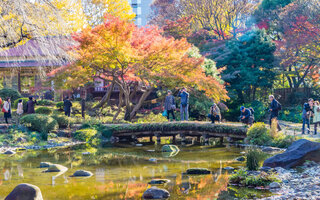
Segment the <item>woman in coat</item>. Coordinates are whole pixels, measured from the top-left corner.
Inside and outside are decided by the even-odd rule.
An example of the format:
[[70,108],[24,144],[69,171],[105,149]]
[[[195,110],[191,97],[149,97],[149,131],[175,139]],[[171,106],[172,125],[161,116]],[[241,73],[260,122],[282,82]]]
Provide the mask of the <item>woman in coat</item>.
[[3,108],[4,115],[5,121],[8,125],[8,119],[11,118],[11,99],[9,98],[8,97],[4,103]]
[[27,114],[31,114],[35,113],[35,106],[37,102],[36,101],[35,99],[34,101],[32,95],[31,97],[30,95],[29,100],[27,103]]
[[314,133],[316,136],[317,132],[317,126],[320,125],[320,106],[319,101],[315,101],[314,104],[314,115],[313,119],[314,125]]
[[169,122],[170,120],[170,114],[171,114],[174,121],[175,121],[175,116],[174,112],[176,108],[175,101],[174,97],[173,96],[171,91],[169,90],[168,89],[168,93],[165,99],[164,108],[167,112],[167,118]]

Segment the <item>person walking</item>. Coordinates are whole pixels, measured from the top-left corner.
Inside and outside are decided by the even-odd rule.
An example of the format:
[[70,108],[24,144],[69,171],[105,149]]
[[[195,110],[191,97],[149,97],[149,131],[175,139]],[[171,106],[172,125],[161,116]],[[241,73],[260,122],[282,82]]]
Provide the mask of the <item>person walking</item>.
[[9,124],[8,119],[12,118],[11,117],[11,99],[9,98],[7,98],[5,102],[4,100],[4,103],[2,111],[4,112],[4,116],[6,124]]
[[314,113],[313,121],[314,125],[314,135],[318,134],[317,133],[317,126],[320,125],[320,105],[319,101],[315,101],[314,104],[314,111],[313,109]]
[[26,111],[27,109],[27,114],[31,114],[35,113],[35,106],[37,103],[36,99],[35,101],[34,98],[31,96],[30,95],[28,102],[27,101],[27,106]]
[[65,115],[69,117],[70,117],[71,110],[72,104],[72,102],[70,101],[68,96],[67,96],[64,101],[64,107]]
[[174,122],[176,118],[175,119],[175,114],[174,112],[176,108],[175,100],[171,90],[168,90],[168,91],[167,95],[165,99],[164,108],[167,112],[167,118],[169,122],[170,120],[170,113],[172,116]]
[[310,132],[310,119],[313,112],[313,99],[309,98],[311,99],[308,99],[308,102],[304,103],[302,117],[303,121],[302,130],[302,134],[305,134],[305,127],[307,124],[307,134],[311,133]]
[[189,117],[188,109],[189,103],[189,94],[186,89],[187,88],[183,88],[179,93],[179,97],[181,98],[180,111],[181,117],[181,121],[188,121]]
[[217,104],[214,103],[210,108],[210,114],[208,116],[212,123],[215,123],[215,121],[221,122],[221,114],[220,109],[217,105]]
[[281,131],[282,130],[278,121],[278,118],[279,112],[282,108],[281,104],[277,101],[273,95],[271,95],[269,96],[270,106],[270,110],[271,114],[270,115],[269,122],[270,128],[273,121],[276,121],[277,123],[277,127],[278,131]]

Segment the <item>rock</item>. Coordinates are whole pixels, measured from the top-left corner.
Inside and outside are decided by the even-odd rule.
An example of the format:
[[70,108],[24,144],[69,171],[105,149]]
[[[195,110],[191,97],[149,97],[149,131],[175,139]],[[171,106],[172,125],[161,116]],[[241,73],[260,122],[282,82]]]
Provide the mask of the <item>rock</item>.
[[148,189],[143,193],[143,199],[166,199],[170,197],[170,195],[168,191],[164,189],[161,189],[156,187],[152,187]]
[[18,137],[16,141],[20,143],[26,143],[27,141],[25,138],[21,137],[19,137],[19,139]]
[[209,174],[212,172],[205,168],[190,168],[192,169],[187,169],[186,174],[191,175],[202,175]]
[[157,162],[157,159],[155,158],[150,158],[149,161],[152,162]]
[[237,158],[234,160],[242,162],[246,160],[247,159],[243,156]]
[[246,154],[246,152],[240,152],[240,154]]
[[170,182],[170,180],[166,179],[154,179],[150,181],[149,184],[152,185],[158,185],[165,184]]
[[88,152],[83,152],[82,155],[90,155],[92,153]]
[[235,170],[233,169],[235,168],[228,166],[222,169],[226,170]]
[[48,162],[41,162],[40,164],[40,168],[49,168],[51,164],[52,166],[53,164],[49,162]]
[[273,169],[270,167],[262,167],[259,169],[261,171],[268,172]]
[[142,147],[144,145],[142,144],[136,144],[137,147]]
[[161,150],[163,151],[161,152],[177,152],[181,150],[175,145],[163,145]]
[[93,173],[89,171],[82,170],[78,170],[71,176],[74,177],[89,177],[93,175]]
[[4,154],[11,155],[17,153],[11,150],[8,150],[3,153]]
[[307,160],[318,162],[320,161],[320,143],[314,142],[305,139],[301,139],[297,141],[296,141],[283,153],[276,155],[265,160],[263,166],[266,166],[274,168],[276,167],[291,168],[301,165]]
[[269,184],[270,189],[277,189],[281,187],[279,183],[277,182],[273,182]]
[[6,200],[43,200],[43,198],[40,190],[37,186],[25,183],[21,184],[20,184],[14,188],[10,194],[4,199]]
[[68,168],[58,164],[54,164],[50,165],[48,169],[42,172],[48,173],[49,172],[60,172],[67,171],[68,169]]
[[281,151],[281,149],[280,148],[272,147],[265,147],[261,150],[264,152],[268,153],[272,153]]

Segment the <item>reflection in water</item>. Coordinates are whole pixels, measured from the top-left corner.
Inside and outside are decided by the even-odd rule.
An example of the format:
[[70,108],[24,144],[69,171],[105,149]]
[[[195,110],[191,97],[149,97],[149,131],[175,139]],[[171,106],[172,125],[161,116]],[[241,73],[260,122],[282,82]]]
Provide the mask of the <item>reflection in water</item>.
[[[230,147],[227,151],[225,148],[203,148],[198,146],[182,148],[180,152],[173,157],[169,157],[165,156],[159,151],[160,147],[155,151],[147,151],[155,148],[154,146],[134,147],[116,147],[96,148],[86,145],[46,151],[27,151],[23,156],[19,155],[8,157],[4,155],[0,155],[0,168],[1,172],[0,179],[0,199],[4,199],[16,185],[25,182],[36,185],[41,189],[44,199],[51,200],[77,200],[100,199],[116,200],[121,199],[130,200],[141,199],[143,192],[152,185],[147,184],[153,179],[167,179],[171,181],[166,184],[157,186],[170,191],[170,200],[195,199],[215,199],[234,196],[244,192],[233,189],[228,191],[228,175],[221,169],[226,166],[231,166],[236,167],[242,164],[233,160],[238,157],[242,150]],[[52,176],[52,173],[41,173],[42,169],[38,168],[40,162],[50,162],[71,168],[67,171],[61,172]],[[189,176],[183,173],[189,168],[208,168],[213,174],[202,176]],[[87,178],[73,178],[69,177],[76,171],[81,169],[93,172],[94,176]],[[148,161],[151,157],[157,159],[157,163]],[[83,152],[90,152],[90,154],[83,154]],[[17,173],[12,169],[17,169]]]

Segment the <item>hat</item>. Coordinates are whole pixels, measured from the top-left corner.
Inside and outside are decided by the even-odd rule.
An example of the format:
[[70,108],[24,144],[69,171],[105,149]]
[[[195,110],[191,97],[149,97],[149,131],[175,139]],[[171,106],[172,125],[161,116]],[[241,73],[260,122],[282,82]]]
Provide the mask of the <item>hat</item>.
[[172,91],[170,90],[168,90],[167,93],[172,93]]
[[240,111],[244,110],[245,108],[246,107],[242,106],[240,107]]

